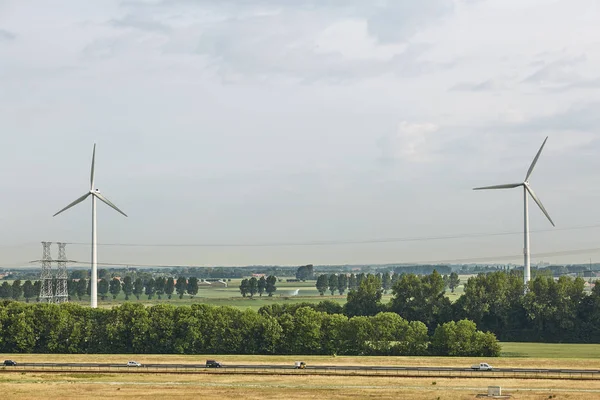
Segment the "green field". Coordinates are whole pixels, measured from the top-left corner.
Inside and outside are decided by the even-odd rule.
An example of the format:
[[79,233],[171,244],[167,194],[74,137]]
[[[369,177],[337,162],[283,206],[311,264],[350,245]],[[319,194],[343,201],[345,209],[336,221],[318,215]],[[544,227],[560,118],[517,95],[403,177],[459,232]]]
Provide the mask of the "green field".
[[543,358],[560,359],[600,359],[600,344],[567,344],[545,343],[517,343],[501,342],[502,350],[501,357]]

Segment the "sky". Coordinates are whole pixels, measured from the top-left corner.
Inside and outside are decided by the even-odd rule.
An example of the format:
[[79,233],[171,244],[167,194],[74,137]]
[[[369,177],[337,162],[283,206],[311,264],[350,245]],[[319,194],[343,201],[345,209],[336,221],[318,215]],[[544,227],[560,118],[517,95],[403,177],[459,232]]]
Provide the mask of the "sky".
[[600,173],[600,4],[594,0],[551,1],[547,0],[308,0],[304,2],[264,0],[106,0],[102,2],[22,0],[0,0],[0,267],[20,266],[42,257],[41,241],[66,242],[68,259],[89,261],[91,220],[90,200],[52,218],[53,214],[88,191],[92,148],[96,142],[96,187],[128,215],[128,219],[102,204],[98,206],[99,262],[143,265],[253,265],[366,264],[473,260],[522,262],[523,198],[521,190],[472,191],[473,187],[522,181],[545,136],[550,138],[529,181],[557,225],[554,229],[533,202],[530,206],[532,262],[579,263],[600,260],[600,250],[563,253],[600,247]]

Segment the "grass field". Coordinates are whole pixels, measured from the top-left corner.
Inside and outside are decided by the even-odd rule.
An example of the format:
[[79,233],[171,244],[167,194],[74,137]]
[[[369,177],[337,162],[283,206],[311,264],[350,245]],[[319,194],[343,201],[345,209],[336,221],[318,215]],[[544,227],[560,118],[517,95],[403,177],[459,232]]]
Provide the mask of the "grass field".
[[[143,399],[232,398],[255,399],[392,399],[439,400],[473,399],[477,394],[486,393],[488,385],[498,385],[511,394],[513,399],[539,400],[544,399],[600,399],[600,381],[542,380],[529,379],[441,378],[425,377],[421,378],[379,377],[360,377],[297,375],[286,376],[274,375],[224,375],[200,372],[196,374],[125,374],[21,372],[11,373],[0,368],[0,386],[5,397],[16,397],[20,399],[54,399],[59,395],[65,399],[93,399],[110,398]],[[144,363],[201,363],[208,358],[218,360],[226,364],[277,364],[290,365],[296,360],[304,360],[310,365],[369,365],[446,366],[464,367],[483,360],[471,358],[433,357],[346,357],[312,356],[156,355],[94,355],[2,354],[0,359],[12,359],[22,362],[105,362],[124,363],[131,359]],[[600,345],[583,345],[504,343],[505,353],[510,356],[486,360],[496,367],[561,368],[600,368]]]
[[538,343],[502,343],[502,357],[509,357],[538,358],[563,359],[600,359],[600,345],[596,344],[560,344]]

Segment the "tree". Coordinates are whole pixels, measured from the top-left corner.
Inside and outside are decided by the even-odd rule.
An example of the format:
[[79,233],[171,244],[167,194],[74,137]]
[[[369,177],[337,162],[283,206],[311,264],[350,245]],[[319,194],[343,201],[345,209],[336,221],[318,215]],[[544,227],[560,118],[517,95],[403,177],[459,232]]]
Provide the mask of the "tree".
[[87,286],[87,280],[84,278],[82,278],[77,281],[76,293],[78,300],[81,300],[84,295],[86,294]]
[[343,306],[340,304],[332,300],[323,300],[316,304],[315,309],[317,311],[324,312],[328,314],[343,314]]
[[348,282],[348,289],[350,290],[354,290],[358,289],[357,280],[356,275],[353,273],[349,275]]
[[166,279],[163,277],[159,277],[155,279],[155,284],[156,294],[159,300],[161,299],[163,294],[165,293]]
[[324,294],[327,290],[329,285],[328,277],[326,274],[322,274],[318,276],[316,283],[316,287],[322,297]]
[[360,273],[356,275],[356,286],[357,290],[359,288],[361,283],[365,278],[366,277],[365,273]]
[[133,293],[135,296],[138,301],[140,297],[144,292],[144,284],[141,278],[137,277],[139,278],[136,278],[133,284]]
[[168,297],[170,300],[174,291],[175,285],[174,279],[173,277],[169,277],[166,282],[165,287],[165,293]]
[[249,279],[248,284],[248,290],[251,297],[253,297],[258,291],[258,280],[255,278],[257,277],[253,277]]
[[242,295],[244,298],[249,292],[249,280],[247,279],[243,279],[240,284],[239,288]]
[[[537,340],[532,336],[524,336],[528,323],[527,314],[523,306],[523,297],[524,287],[522,274],[507,273],[502,271],[485,274],[481,273],[468,279],[464,286],[464,294],[452,305],[456,318],[472,320],[480,330],[494,332],[502,341],[530,341]],[[530,335],[537,335],[533,331]]]
[[314,272],[313,269],[313,265],[305,265],[307,266],[302,266],[297,269],[296,274],[296,278],[303,281],[313,279]]
[[529,324],[534,330],[533,334],[540,340],[549,342],[566,341],[572,342],[578,340],[577,329],[580,324],[580,319],[577,312],[586,296],[584,290],[584,280],[580,277],[574,278],[562,276],[555,280],[551,277],[538,276],[529,282],[529,290],[523,298],[523,304]]
[[[39,301],[39,297],[41,290],[41,282],[42,281],[38,280],[34,282],[34,290],[35,296],[37,301]],[[70,297],[70,294],[69,295]]]
[[452,272],[449,276],[448,282],[448,286],[453,294],[455,290],[455,288],[457,288],[458,287],[460,283],[460,279],[457,273],[456,272]]
[[192,298],[196,295],[197,295],[199,288],[198,282],[198,278],[194,277],[190,277],[187,284],[187,292],[190,296],[190,298]]
[[[71,278],[70,277],[67,281],[67,287],[68,297],[69,301],[76,297],[77,283]],[[41,282],[40,284],[40,289],[41,287]]]
[[8,299],[12,297],[12,288],[10,284],[6,281],[4,281],[0,287],[0,298],[4,299]]
[[370,274],[362,280],[358,290],[351,290],[347,296],[347,302],[345,306],[345,313],[348,317],[359,316],[372,316],[377,314],[382,308],[381,300],[382,296],[381,281],[375,276]]
[[145,282],[145,293],[148,297],[148,300],[151,300],[154,295],[156,291],[156,284],[155,279],[151,278]]
[[344,273],[342,273],[338,275],[338,286],[337,286],[339,294],[342,295],[343,295],[346,290],[348,286],[348,279],[346,274]]
[[262,295],[267,285],[266,280],[264,276],[260,276],[262,277],[258,280],[258,292],[260,297],[262,297]]
[[125,301],[129,300],[129,298],[133,293],[133,284],[131,276],[130,277],[129,275],[124,278],[122,287],[125,294]]
[[331,295],[335,295],[334,294],[337,289],[338,285],[338,279],[336,275],[335,274],[331,274],[329,277],[328,283],[329,287],[329,291],[331,292]]
[[400,278],[393,286],[392,292],[394,296],[390,304],[390,310],[398,314],[407,320],[412,321],[423,321],[427,326],[432,334],[438,324],[452,320],[452,306],[450,301],[445,295],[445,287],[442,276],[438,272],[434,270],[432,274],[423,276],[418,276],[414,274],[404,274]]
[[101,300],[105,300],[107,296],[109,289],[109,282],[105,279],[101,279],[98,283],[98,294],[100,295],[101,299]]
[[21,280],[17,279],[18,280],[13,281],[12,288],[12,297],[14,300],[18,300],[23,294],[23,289],[21,285]]
[[494,334],[488,332],[486,333],[477,330],[474,322],[467,320],[462,320],[457,322],[451,321],[438,326],[432,338],[431,347],[433,355],[473,357],[496,357],[500,355],[500,346]]
[[384,273],[382,277],[382,283],[383,293],[386,294],[390,289],[392,285],[392,279],[391,274],[388,270],[388,272]]
[[36,297],[36,295],[34,291],[34,286],[30,280],[26,280],[24,284],[23,285],[23,294],[25,298],[27,303],[29,303],[30,298]]
[[73,280],[87,279],[88,277],[88,270],[73,270],[75,271],[71,271],[70,276]]
[[277,278],[273,275],[269,275],[266,280],[267,284],[265,289],[268,294],[270,298],[275,292],[277,290],[276,286]]
[[185,277],[181,276],[177,279],[175,286],[175,289],[180,299],[182,299],[185,293],[187,285],[187,280]]
[[111,294],[114,301],[121,291],[121,283],[119,279],[118,278],[113,278],[110,282],[109,287],[109,291]]

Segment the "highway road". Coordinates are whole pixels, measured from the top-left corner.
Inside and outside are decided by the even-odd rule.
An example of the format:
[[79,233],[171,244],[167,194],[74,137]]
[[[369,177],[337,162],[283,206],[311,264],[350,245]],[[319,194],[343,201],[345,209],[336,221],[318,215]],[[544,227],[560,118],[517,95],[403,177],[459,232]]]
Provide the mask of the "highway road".
[[[373,372],[377,371],[384,372],[418,371],[429,372],[468,372],[481,374],[502,373],[510,373],[565,374],[578,374],[593,375],[597,374],[600,380],[600,370],[584,369],[557,369],[535,368],[495,368],[491,371],[480,371],[469,368],[453,367],[438,367],[434,366],[426,367],[402,366],[376,366],[354,365],[307,365],[305,371],[317,370],[321,372],[326,371],[338,371]],[[126,362],[120,363],[20,363],[16,359],[17,363],[17,369],[27,368],[38,369],[56,368],[83,369],[123,368],[132,370],[141,369],[179,370],[184,369],[213,370],[215,368],[206,368],[205,364],[144,364],[140,367],[129,367]],[[294,366],[292,362],[288,365],[276,364],[268,365],[264,364],[258,365],[228,364],[222,365],[221,371],[234,370],[274,370],[295,370]],[[14,367],[6,366],[4,371]],[[135,361],[140,362],[143,357]]]

